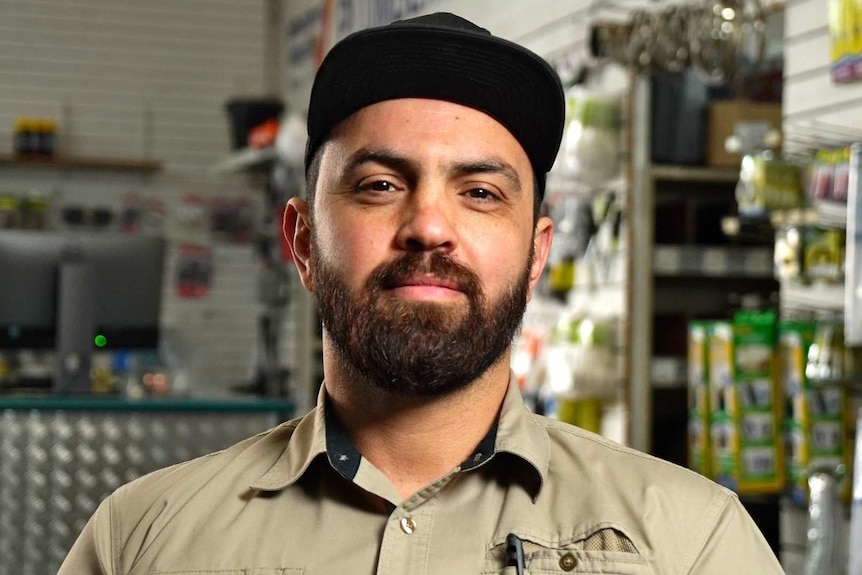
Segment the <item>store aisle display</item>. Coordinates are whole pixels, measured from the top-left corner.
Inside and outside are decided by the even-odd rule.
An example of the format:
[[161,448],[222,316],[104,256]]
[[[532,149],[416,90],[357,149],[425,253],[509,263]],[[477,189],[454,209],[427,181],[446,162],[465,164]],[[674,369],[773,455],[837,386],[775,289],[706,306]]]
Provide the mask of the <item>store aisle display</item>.
[[[756,177],[743,173],[742,184],[760,187],[762,192],[739,193],[740,210],[769,222],[775,227],[774,274],[780,285],[780,318],[768,320],[774,333],[771,347],[743,353],[745,361],[759,358],[772,364],[771,376],[778,384],[774,406],[778,421],[774,438],[782,446],[776,455],[784,460],[782,481],[774,481],[762,492],[744,480],[745,450],[762,456],[756,441],[767,426],[749,406],[758,393],[743,394],[749,380],[740,370],[726,369],[728,353],[736,354],[729,341],[737,342],[741,333],[737,321],[691,322],[689,328],[689,407],[689,466],[738,491],[743,496],[767,493],[782,497],[782,544],[790,546],[796,532],[807,534],[803,554],[788,548],[784,551],[788,574],[845,573],[847,552],[845,511],[852,495],[851,470],[856,452],[853,440],[856,410],[859,404],[860,351],[848,333],[858,328],[858,318],[850,312],[855,295],[854,267],[848,256],[854,252],[856,232],[851,230],[857,208],[855,163],[846,161],[850,148],[839,146],[811,151],[803,163],[798,155],[791,157],[748,155],[743,162],[763,162]],[[785,171],[795,170],[792,181],[779,171],[769,175],[769,162]],[[772,181],[773,192],[765,193],[767,179]],[[713,378],[702,378],[702,369],[713,373]],[[713,413],[708,428],[704,412]],[[704,347],[703,337],[711,343]]]

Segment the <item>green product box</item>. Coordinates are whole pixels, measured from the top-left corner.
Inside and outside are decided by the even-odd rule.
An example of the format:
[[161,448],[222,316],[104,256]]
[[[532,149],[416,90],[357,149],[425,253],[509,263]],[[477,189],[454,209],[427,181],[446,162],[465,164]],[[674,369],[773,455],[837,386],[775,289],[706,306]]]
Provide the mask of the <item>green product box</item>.
[[716,322],[710,331],[710,394],[712,403],[711,434],[712,459],[716,481],[742,494],[756,494],[777,493],[783,488],[785,475],[782,431],[781,427],[782,399],[776,365],[776,319],[773,311],[743,311],[737,313],[732,322]]

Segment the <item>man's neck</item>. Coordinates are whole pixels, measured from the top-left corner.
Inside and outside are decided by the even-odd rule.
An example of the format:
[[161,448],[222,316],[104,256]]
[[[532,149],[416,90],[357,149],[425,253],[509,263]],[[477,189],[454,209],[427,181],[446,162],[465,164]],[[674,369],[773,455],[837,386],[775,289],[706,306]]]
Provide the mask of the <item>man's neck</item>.
[[509,362],[505,357],[464,389],[441,397],[429,398],[404,397],[391,394],[367,382],[356,382],[331,351],[324,354],[326,391],[330,404],[359,452],[386,476],[401,495],[406,498],[433,481],[445,475],[467,459],[496,422],[509,383]]

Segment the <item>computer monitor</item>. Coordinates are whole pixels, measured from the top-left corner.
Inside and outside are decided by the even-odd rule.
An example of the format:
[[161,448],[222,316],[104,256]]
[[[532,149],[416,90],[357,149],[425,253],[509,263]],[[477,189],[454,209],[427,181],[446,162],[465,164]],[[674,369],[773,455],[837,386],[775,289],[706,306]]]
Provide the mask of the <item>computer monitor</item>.
[[69,338],[82,353],[98,348],[113,349],[155,349],[158,345],[159,321],[166,240],[157,236],[112,234],[103,232],[0,230],[0,349],[49,349],[68,348]]

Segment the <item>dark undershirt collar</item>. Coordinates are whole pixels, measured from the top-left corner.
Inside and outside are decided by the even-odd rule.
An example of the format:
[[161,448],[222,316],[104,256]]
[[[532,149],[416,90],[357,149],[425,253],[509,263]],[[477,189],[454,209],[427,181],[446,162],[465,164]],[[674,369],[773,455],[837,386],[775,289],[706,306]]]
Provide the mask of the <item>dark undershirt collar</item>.
[[[359,469],[362,456],[350,439],[346,431],[335,414],[329,401],[327,401],[324,410],[326,433],[326,447],[327,455],[330,465],[341,475],[352,482]],[[476,447],[473,452],[460,466],[461,471],[469,470],[479,466],[491,459],[495,452],[495,445],[498,426],[497,421]]]

